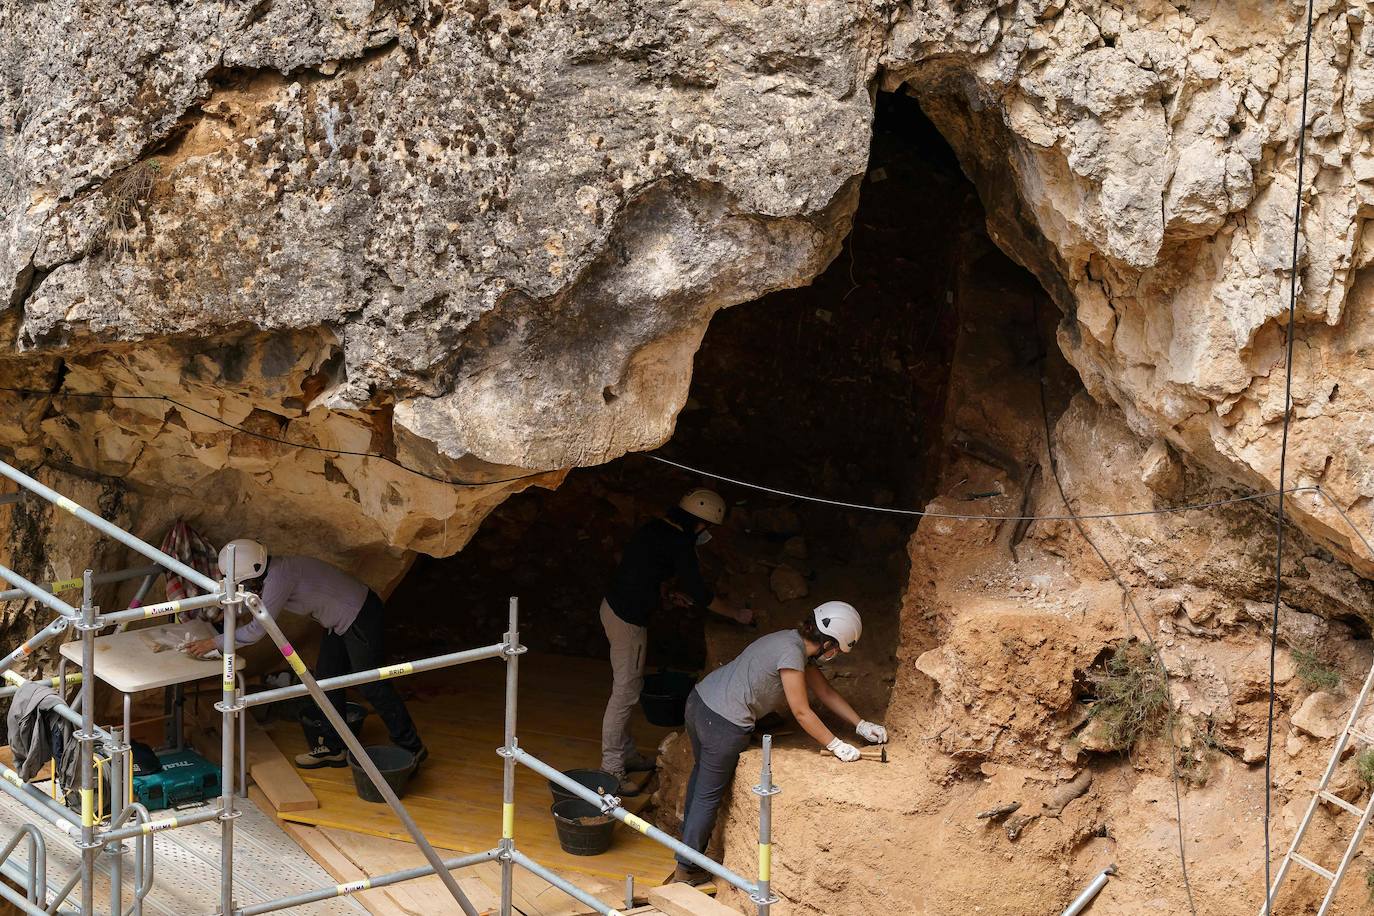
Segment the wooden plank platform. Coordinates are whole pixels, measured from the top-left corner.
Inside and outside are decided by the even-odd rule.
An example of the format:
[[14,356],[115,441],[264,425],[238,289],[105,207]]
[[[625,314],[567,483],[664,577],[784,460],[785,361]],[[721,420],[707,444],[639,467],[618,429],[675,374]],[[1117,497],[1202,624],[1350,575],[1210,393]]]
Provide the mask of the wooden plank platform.
[[[341,883],[423,864],[423,855],[411,844],[342,830],[287,824],[287,831]],[[430,877],[361,893],[355,898],[376,916],[429,916],[452,911],[454,902],[437,878]],[[525,916],[587,916],[594,911],[532,875],[519,869],[515,870],[513,907]],[[479,911],[499,910],[500,865],[492,862],[455,872],[464,891]],[[578,886],[610,905],[623,909],[623,888],[589,876],[571,876]],[[439,850],[445,859],[458,854],[450,850]]]
[[[489,660],[395,682],[408,694],[408,705],[431,755],[409,787],[403,802],[435,846],[466,854],[492,848],[500,840],[502,761],[496,752],[503,740],[504,664]],[[530,653],[521,659],[518,734],[521,746],[559,769],[599,766],[601,718],[611,682],[609,665],[605,662]],[[673,870],[673,857],[664,847],[620,825],[610,851],[597,857],[573,856],[561,851],[549,810],[551,799],[545,780],[523,767],[517,769],[516,840],[521,849],[540,863],[559,872],[587,874],[618,886],[632,873],[641,886],[657,885]],[[318,809],[279,813],[286,821],[398,840],[410,837],[385,805],[368,803],[357,797],[350,768],[303,771],[301,776],[319,801]],[[269,731],[287,758],[306,750],[305,738],[295,723],[278,722]],[[633,731],[645,752],[652,751],[669,730],[650,726],[636,709]],[[363,733],[364,744],[387,744],[385,728],[371,715]],[[644,804],[644,797],[626,800],[627,806]]]

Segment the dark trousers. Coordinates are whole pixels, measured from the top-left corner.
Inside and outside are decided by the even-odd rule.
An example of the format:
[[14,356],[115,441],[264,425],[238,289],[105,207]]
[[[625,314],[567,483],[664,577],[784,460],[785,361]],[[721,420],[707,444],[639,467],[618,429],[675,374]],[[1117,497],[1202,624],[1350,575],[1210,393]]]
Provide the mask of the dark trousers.
[[[317,678],[321,679],[374,669],[384,665],[384,625],[383,602],[374,592],[370,592],[357,618],[342,635],[327,630],[322,641],[316,671]],[[419,751],[422,743],[403,701],[394,686],[385,680],[362,685],[357,688],[386,725],[393,743],[411,752]],[[344,748],[344,743],[326,719],[326,745],[336,753]],[[345,716],[345,689],[329,692],[329,698],[341,717]]]
[[[727,720],[709,708],[694,690],[687,703],[685,721],[695,760],[688,784],[681,842],[704,854],[713,833],[721,801],[733,777],[740,756],[750,743],[752,731]],[[678,861],[684,865],[691,865],[679,857]]]

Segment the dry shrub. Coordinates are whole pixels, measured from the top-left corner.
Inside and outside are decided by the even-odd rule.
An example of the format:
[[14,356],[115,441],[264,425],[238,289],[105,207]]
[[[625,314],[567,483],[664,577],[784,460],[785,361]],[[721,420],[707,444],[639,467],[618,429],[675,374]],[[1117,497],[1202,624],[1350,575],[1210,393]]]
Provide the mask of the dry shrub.
[[140,220],[140,215],[148,203],[161,168],[160,160],[151,159],[138,162],[110,176],[101,186],[100,220],[97,241],[112,257],[129,252],[133,248],[135,230]]
[[1114,750],[1129,750],[1143,736],[1157,728],[1167,710],[1168,692],[1165,677],[1158,661],[1148,646],[1136,640],[1128,640],[1118,645],[1101,670],[1089,672],[1088,678],[1097,698],[1090,709],[1090,718],[1096,722],[1097,735]]

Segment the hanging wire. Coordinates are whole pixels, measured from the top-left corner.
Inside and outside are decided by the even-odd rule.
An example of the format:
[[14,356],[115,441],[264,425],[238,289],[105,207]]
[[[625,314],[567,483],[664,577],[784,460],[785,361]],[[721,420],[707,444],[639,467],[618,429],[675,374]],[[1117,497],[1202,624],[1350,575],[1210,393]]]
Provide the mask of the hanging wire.
[[[851,510],[905,516],[977,521],[1070,521],[1078,519],[1105,519],[1137,517],[1194,511],[1263,500],[1278,495],[1278,491],[1267,491],[1203,502],[1130,511],[1075,514],[1054,514],[1037,516],[953,513],[881,506],[837,500],[780,489],[721,474],[669,459],[653,453],[644,453],[643,457],[688,473],[780,497]],[[34,397],[107,400],[140,400],[163,401],[247,436],[289,447],[335,455],[379,460],[420,477],[448,485],[472,488],[492,486],[546,476],[558,471],[541,471],[484,481],[445,477],[412,467],[391,456],[375,452],[330,448],[251,430],[189,405],[171,396],[160,394],[129,395],[94,392],[52,392],[20,387],[0,386],[0,391]],[[1309,491],[1321,491],[1315,486],[1296,486],[1286,490],[1289,494]]]
[[[1166,662],[1156,641],[1153,637],[1131,589],[1088,532],[1082,518],[1074,518],[1073,523],[1080,535],[1096,555],[1118,587],[1134,616],[1162,676],[1166,698],[1170,698],[1166,705],[1166,729],[1176,813],[1178,854],[1185,895],[1191,916],[1198,916],[1188,870],[1182,800],[1182,792],[1175,732],[1175,719],[1172,701],[1172,681]],[[1032,295],[1032,307],[1037,345],[1039,351],[1037,372],[1046,451],[1051,472],[1062,502],[1067,510],[1073,510],[1065,489],[1055,455],[1046,389],[1047,356],[1039,335],[1039,316],[1038,299]]]
[[20,387],[0,386],[0,392],[8,392],[26,396],[107,400],[148,400],[163,401],[244,435],[289,447],[334,455],[376,459],[385,462],[414,475],[447,485],[472,488],[488,487],[544,476],[554,471],[535,472],[490,480],[474,480],[436,475],[406,464],[391,456],[375,452],[330,448],[262,433],[233,423],[167,395],[156,394],[134,395],[88,392],[45,391]]
[[1314,10],[1313,0],[1307,0],[1301,107],[1297,151],[1297,175],[1293,224],[1285,365],[1284,401],[1276,525],[1275,575],[1270,640],[1265,767],[1264,847],[1265,873],[1263,913],[1267,916],[1272,913],[1273,895],[1271,869],[1272,765],[1276,700],[1276,668],[1282,587],[1285,507],[1286,462],[1291,418],[1293,362],[1296,323],[1299,241],[1301,227],[1311,50]]

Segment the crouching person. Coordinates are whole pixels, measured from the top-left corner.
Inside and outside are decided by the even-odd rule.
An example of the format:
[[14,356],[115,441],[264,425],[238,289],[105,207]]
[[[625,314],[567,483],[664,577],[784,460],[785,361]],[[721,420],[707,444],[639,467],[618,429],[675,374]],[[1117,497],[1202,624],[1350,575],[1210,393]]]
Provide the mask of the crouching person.
[[[247,539],[232,540],[221,552],[219,561],[222,573],[228,564],[229,546],[234,547],[234,577],[243,588],[259,594],[264,609],[274,621],[283,610],[312,618],[324,629],[315,676],[320,680],[378,668],[385,663],[383,602],[366,584],[318,559],[294,556],[268,556],[261,543]],[[358,687],[387,727],[392,743],[413,754],[417,766],[429,756],[402,698],[392,683],[378,680]],[[296,765],[304,769],[348,766],[344,741],[327,721],[320,742],[295,758]],[[252,645],[262,638],[266,631],[255,618],[235,630],[236,648]],[[234,651],[225,646],[225,634],[190,644],[185,651],[200,657],[214,651]],[[330,691],[327,696],[342,719],[345,715],[345,690]]]
[[[772,633],[753,642],[737,658],[708,675],[697,685],[687,702],[685,723],[695,759],[687,790],[681,842],[704,854],[714,830],[720,805],[742,753],[748,747],[756,720],[787,705],[801,728],[842,762],[860,760],[860,750],[834,735],[811,708],[808,690],[828,709],[855,728],[857,735],[873,743],[885,743],[888,735],[883,727],[863,720],[822,674],[815,662],[832,660],[839,651],[851,652],[861,635],[862,621],[856,609],[845,602],[831,601],[818,606],[796,629]],[[698,885],[710,879],[710,874],[679,857],[671,881]]]

